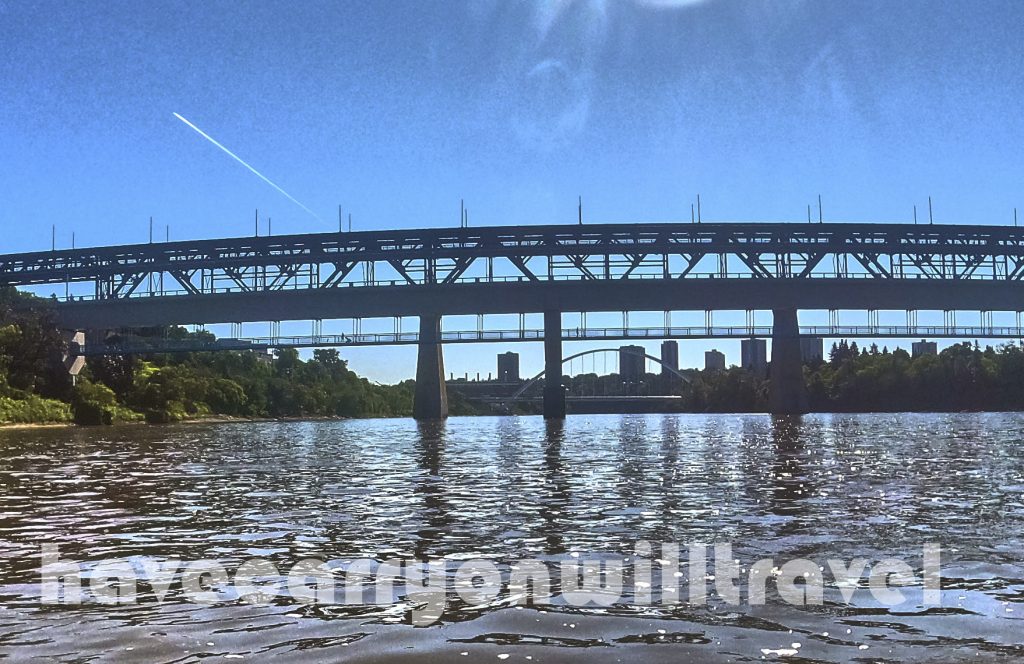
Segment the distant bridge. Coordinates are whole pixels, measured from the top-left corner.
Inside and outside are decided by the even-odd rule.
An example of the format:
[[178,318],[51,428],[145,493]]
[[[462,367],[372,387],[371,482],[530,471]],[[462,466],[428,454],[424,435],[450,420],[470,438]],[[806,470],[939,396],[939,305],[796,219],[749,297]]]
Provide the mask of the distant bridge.
[[[417,417],[440,417],[446,412],[440,344],[463,339],[446,339],[440,328],[441,316],[544,312],[545,357],[553,376],[564,336],[562,312],[773,310],[773,408],[779,412],[802,410],[797,309],[1024,311],[1024,228],[957,225],[756,223],[643,223],[403,230],[313,234],[158,243],[0,255],[0,285],[53,288],[66,296],[53,304],[63,327],[75,330],[106,330],[164,325],[417,316],[421,326],[416,338],[377,336],[378,343],[418,343],[420,351],[417,369]],[[553,381],[545,390],[545,414],[556,418],[564,413],[564,393]],[[992,327],[989,334],[931,334],[908,325],[907,336],[1001,337]],[[627,334],[588,338],[640,338]],[[89,295],[71,296],[85,285]],[[879,336],[905,336],[892,330]],[[1003,338],[1020,338],[1016,329]]]
[[[647,413],[682,412],[686,403],[684,397],[668,395],[607,395],[567,395],[566,400],[572,411],[579,414],[614,413]],[[472,397],[472,401],[487,405],[501,412],[508,412],[507,400],[501,397]],[[519,403],[523,404],[538,405],[542,404],[542,397],[520,397]],[[460,386],[459,390],[464,390],[464,386]]]
[[[230,350],[247,350],[266,351],[283,348],[306,348],[417,345],[421,341],[418,331],[338,334],[298,335],[282,335],[261,337],[221,338],[209,341],[193,339],[178,340],[155,337],[114,337],[107,343],[96,341],[71,349],[72,355],[93,356],[152,353],[212,352]],[[877,325],[800,325],[800,336],[820,338],[920,338],[1024,340],[1024,326],[898,325]],[[612,328],[566,328],[561,331],[563,341],[771,338],[773,327],[767,325],[737,326],[691,326]],[[544,341],[544,330],[540,329],[511,330],[441,331],[440,342],[446,344]]]

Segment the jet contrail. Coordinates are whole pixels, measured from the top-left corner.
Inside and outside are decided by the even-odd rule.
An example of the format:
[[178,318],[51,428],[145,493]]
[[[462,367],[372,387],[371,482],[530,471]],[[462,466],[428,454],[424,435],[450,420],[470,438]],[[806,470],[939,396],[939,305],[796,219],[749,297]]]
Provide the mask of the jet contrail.
[[283,189],[243,160],[238,156],[216,140],[207,134],[191,122],[174,111],[173,115],[230,156],[244,166],[254,174],[273,187],[282,194],[304,210],[322,222],[323,221],[316,213],[289,194]]

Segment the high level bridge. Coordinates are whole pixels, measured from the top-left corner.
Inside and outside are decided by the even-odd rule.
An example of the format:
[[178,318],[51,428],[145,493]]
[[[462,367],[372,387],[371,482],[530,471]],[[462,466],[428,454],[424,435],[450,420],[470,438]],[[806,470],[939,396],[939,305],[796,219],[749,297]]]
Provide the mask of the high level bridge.
[[131,245],[0,255],[0,285],[80,290],[87,283],[89,295],[58,298],[53,307],[67,330],[104,330],[164,325],[419,316],[416,417],[443,417],[447,410],[443,373],[441,316],[542,313],[547,378],[543,408],[547,417],[564,416],[564,395],[559,381],[564,312],[693,311],[772,309],[773,408],[779,412],[801,411],[805,404],[801,391],[798,309],[1021,311],[1024,307],[1024,229],[966,225],[739,223],[644,223],[398,230],[235,238]]

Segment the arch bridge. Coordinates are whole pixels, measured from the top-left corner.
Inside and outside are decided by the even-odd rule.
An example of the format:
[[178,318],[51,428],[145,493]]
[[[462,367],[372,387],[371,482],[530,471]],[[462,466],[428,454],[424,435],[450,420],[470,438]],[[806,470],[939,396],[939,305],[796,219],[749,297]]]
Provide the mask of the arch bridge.
[[[653,361],[687,384],[692,383],[690,378],[662,359],[646,353],[627,347],[621,348],[603,348],[584,351],[564,357],[559,364],[559,374],[561,374],[561,366],[575,359],[594,354],[611,352],[632,354],[641,358]],[[545,376],[547,369],[540,372],[527,381],[504,402],[510,404],[518,400],[532,387]]]

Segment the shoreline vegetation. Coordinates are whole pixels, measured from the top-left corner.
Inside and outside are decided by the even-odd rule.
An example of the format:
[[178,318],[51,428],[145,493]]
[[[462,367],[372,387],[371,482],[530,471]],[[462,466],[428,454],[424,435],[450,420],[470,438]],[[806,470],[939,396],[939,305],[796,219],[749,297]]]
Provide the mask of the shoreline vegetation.
[[[206,416],[185,419],[180,421],[181,424],[215,424],[289,422],[329,422],[353,419],[349,417],[315,416],[282,417],[278,418],[264,417],[243,417],[214,414]],[[34,422],[22,422],[0,421],[0,430],[63,428],[79,426],[71,419],[66,421]],[[118,422],[119,425],[131,425],[146,426],[145,421]]]
[[[382,386],[352,372],[336,349],[316,349],[309,360],[302,360],[295,349],[281,349],[273,356],[247,351],[91,357],[74,383],[61,362],[67,348],[46,300],[8,288],[0,289],[0,426],[144,423],[156,424],[189,421],[277,421],[411,416],[414,380]],[[975,343],[956,344],[935,355],[910,356],[904,349],[862,348],[844,341],[834,345],[826,361],[804,367],[812,412],[939,412],[1024,410],[1024,350],[1012,343],[982,347]],[[750,413],[767,412],[769,379],[735,367],[719,372],[691,371],[689,385],[679,384],[661,392],[680,396],[677,412]],[[618,385],[618,376],[587,374],[565,378],[571,394],[597,394],[608,385]],[[450,415],[493,414],[489,408],[469,403],[454,389],[449,390]],[[212,340],[214,335],[172,327],[142,331],[149,335],[179,339],[200,338]],[[646,384],[656,387],[661,377],[648,374]]]
[[[74,382],[61,362],[67,348],[46,300],[7,288],[0,290],[0,424],[69,423],[96,425],[138,422],[167,423],[216,417],[247,419],[381,417],[412,414],[413,380],[390,386],[375,384],[351,371],[335,349],[317,349],[310,360],[302,360],[294,349],[283,349],[273,357],[251,352],[157,354],[90,358]],[[179,339],[198,337],[213,340],[209,333],[190,333],[182,327],[143,331],[148,334]]]

